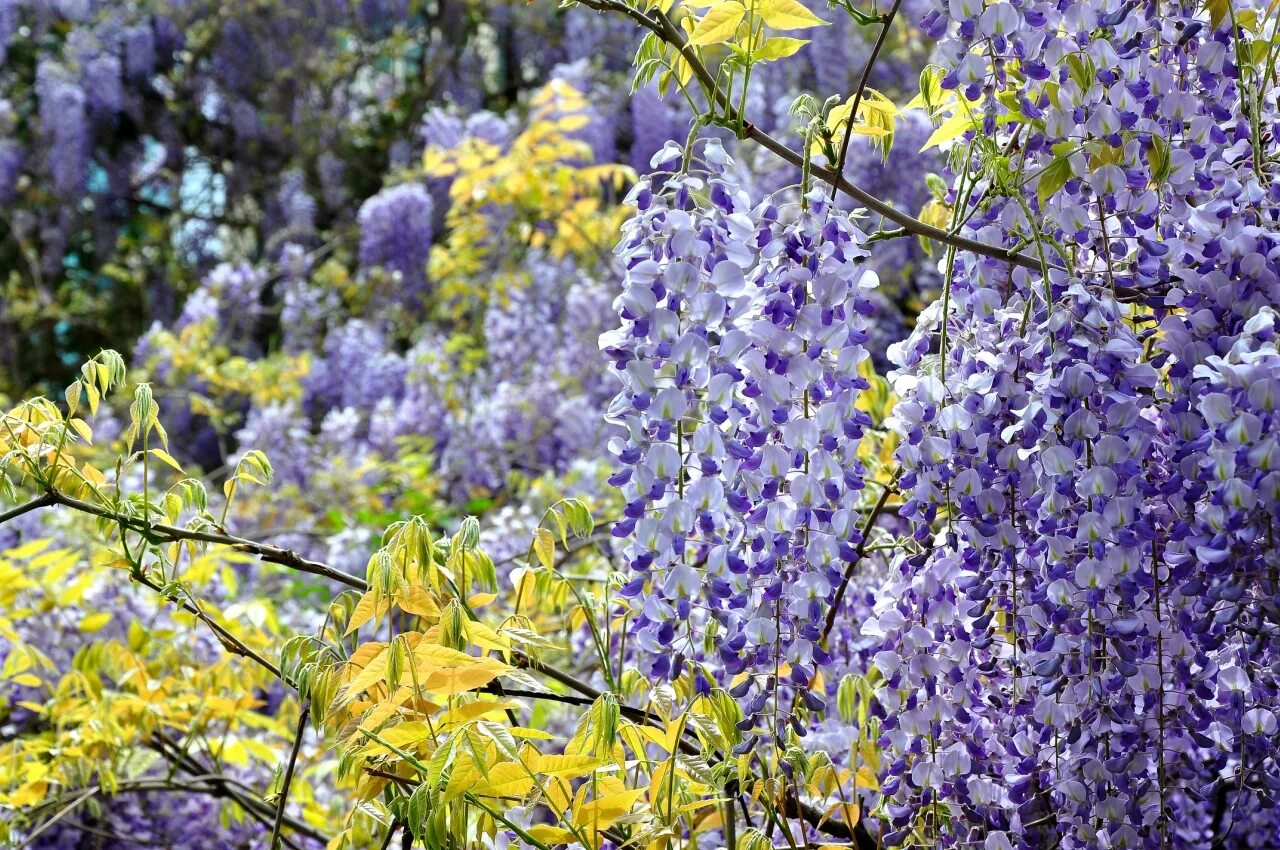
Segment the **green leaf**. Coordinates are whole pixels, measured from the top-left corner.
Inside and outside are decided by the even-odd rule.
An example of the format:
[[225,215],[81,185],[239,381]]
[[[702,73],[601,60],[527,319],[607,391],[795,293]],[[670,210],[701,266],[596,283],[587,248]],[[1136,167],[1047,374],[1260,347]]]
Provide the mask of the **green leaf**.
[[948,186],[941,176],[935,173],[930,172],[925,175],[926,184],[931,194],[935,200],[942,201],[945,197],[948,191]]
[[1170,172],[1171,163],[1169,145],[1168,141],[1161,136],[1152,135],[1152,146],[1148,154],[1148,160],[1150,165],[1153,181],[1159,184],[1166,180]]
[[570,528],[575,536],[579,538],[584,538],[590,535],[594,529],[594,522],[587,506],[581,499],[568,499],[565,503],[565,510]]
[[175,459],[167,452],[161,449],[151,449],[151,454],[178,472],[179,474],[183,474],[183,470],[179,462]]
[[945,76],[945,71],[937,65],[927,65],[921,72],[919,76],[919,92],[911,101],[907,103],[904,109],[923,108],[932,116],[943,103],[945,96],[945,91],[942,87],[942,81]]
[[856,721],[857,696],[857,680],[853,675],[845,675],[840,682],[837,691],[837,707],[841,720],[847,725],[851,725]]
[[421,840],[425,833],[425,828],[430,812],[433,807],[431,804],[432,790],[426,783],[418,785],[410,797],[408,807],[408,826],[413,836]]
[[1037,183],[1037,196],[1042,207],[1049,198],[1060,190],[1073,175],[1069,159],[1065,156],[1059,156],[1042,172]]
[[1230,11],[1230,5],[1231,0],[1206,0],[1203,7],[1209,14],[1210,18],[1211,27],[1215,29],[1219,27]]
[[732,38],[746,14],[745,8],[735,0],[727,0],[709,10],[694,28],[689,40],[692,45],[707,46],[723,43]]

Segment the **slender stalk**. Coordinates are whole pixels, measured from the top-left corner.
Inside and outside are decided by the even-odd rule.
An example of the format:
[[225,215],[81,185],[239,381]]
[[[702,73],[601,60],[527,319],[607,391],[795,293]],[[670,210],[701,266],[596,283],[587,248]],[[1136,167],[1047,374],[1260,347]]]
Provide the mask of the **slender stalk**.
[[310,699],[303,702],[300,712],[295,737],[286,769],[282,781],[277,808],[272,830],[271,850],[276,850],[279,846],[282,826],[290,788],[294,773],[299,752],[304,735],[310,710]]
[[42,834],[68,815],[100,790],[99,786],[95,785],[90,787],[55,815],[28,834],[24,840],[14,850],[22,850],[30,845]]
[[852,136],[854,123],[874,66],[901,5],[901,0],[894,0],[889,12],[885,15],[882,27],[864,69],[854,95],[835,169],[837,174],[843,175]]
[[285,678],[279,667],[249,647],[232,633],[191,602],[169,594],[160,586],[144,575],[134,575],[132,579],[176,604],[183,610],[193,615],[213,631],[223,645],[228,651],[251,660],[271,673],[278,679],[286,684],[290,684]]
[[848,565],[828,610],[820,642],[825,642],[833,628],[844,596],[857,567],[865,556],[872,529],[888,502],[891,493],[895,491],[895,486],[900,472],[895,470],[889,482],[882,485],[882,493],[865,520],[862,530],[862,538],[855,549],[855,556]]
[[[297,571],[330,578],[357,589],[368,590],[365,580],[341,572],[325,564],[305,559],[294,552],[226,534],[193,530],[162,524],[144,526],[140,519],[49,489],[44,495],[8,513],[18,515],[46,506],[59,505],[110,521],[154,540],[171,542],[189,540],[225,545]],[[523,666],[558,682],[577,693],[579,697],[506,689],[506,695],[544,699],[575,704],[588,704],[601,696],[601,692],[574,676],[518,650],[509,650],[510,654]],[[804,803],[787,790],[784,805],[815,829],[837,838],[854,838],[859,848],[875,848],[874,840],[861,823],[854,826],[827,818],[824,813]],[[228,650],[249,658],[289,685],[278,667],[254,651],[189,601],[169,596],[172,601],[201,620],[219,636]],[[228,797],[265,824],[279,812],[233,789],[234,780],[219,777],[214,787],[196,789],[217,796]],[[686,734],[679,742],[679,749],[687,755],[704,755],[692,732],[685,730]],[[286,814],[284,823],[294,830],[323,842],[327,839]],[[660,724],[660,719],[646,712],[626,706],[619,706],[622,713],[630,718]],[[144,575],[136,580],[158,593],[165,590]],[[179,764],[184,771],[202,773],[196,763],[188,760]],[[877,516],[889,499],[884,494],[873,515]],[[718,763],[723,757],[714,752],[710,762]]]
[[[191,776],[194,782],[204,783],[203,787],[199,785],[180,786],[180,790],[197,791],[228,799],[234,802],[265,826],[270,826],[275,811],[258,797],[258,792],[234,779],[219,774],[206,767],[195,757],[180,751],[176,743],[159,733],[155,738],[154,748],[163,756],[176,762],[180,770]],[[282,822],[292,830],[322,843],[328,843],[329,837],[287,814]],[[286,838],[286,843],[296,846]]]
[[[223,545],[250,554],[256,555],[265,561],[287,567],[294,570],[330,579],[362,591],[368,591],[368,584],[364,579],[350,575],[325,564],[307,559],[292,550],[268,545],[223,533],[184,528],[158,523],[146,523],[140,518],[132,516],[70,496],[58,490],[51,489],[41,498],[47,500],[34,507],[57,504],[124,525],[141,534],[166,542],[189,540]],[[6,520],[6,516],[0,516],[0,522]]]

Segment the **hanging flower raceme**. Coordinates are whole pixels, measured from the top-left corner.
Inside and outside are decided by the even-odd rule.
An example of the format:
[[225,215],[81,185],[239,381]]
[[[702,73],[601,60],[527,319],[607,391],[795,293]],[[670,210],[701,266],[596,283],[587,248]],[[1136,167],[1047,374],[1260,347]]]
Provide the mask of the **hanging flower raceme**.
[[[1033,273],[993,257],[956,252],[944,298],[924,313],[914,335],[895,348],[904,507],[922,551],[902,556],[867,631],[883,635],[875,663],[890,766],[884,788],[890,845],[1017,847],[1198,847],[1275,839],[1274,820],[1261,816],[1277,793],[1273,757],[1264,742],[1277,723],[1277,510],[1275,309],[1280,303],[1276,193],[1262,167],[1273,149],[1274,97],[1257,94],[1254,69],[1236,66],[1234,15],[1138,2],[970,3],[951,0],[924,18],[947,63],[933,96],[977,117],[953,158],[960,175],[949,196],[964,234],[986,244],[1034,251],[1043,269]],[[989,156],[1007,156],[1011,174],[991,176],[975,166]]]
[[[1161,700],[1160,652],[1172,657],[1174,643],[1156,645],[1146,618],[1154,587],[1150,550],[1161,522],[1150,472],[1156,428],[1150,419],[1156,374],[1127,320],[1130,311],[1105,292],[1076,281],[1067,286],[1052,310],[1029,314],[1017,301],[970,321],[947,355],[949,377],[904,375],[907,400],[899,405],[891,425],[902,435],[904,515],[938,517],[940,527],[931,550],[902,562],[902,577],[883,591],[874,627],[886,640],[874,663],[884,678],[885,742],[897,757],[885,786],[900,839],[916,833],[951,842],[969,841],[970,812],[1009,834],[1053,840],[1039,825],[1049,810],[1072,820],[1087,843],[1101,840],[1093,804],[1107,798],[1119,813],[1111,826],[1142,822],[1157,799],[1151,793],[1157,765],[1136,772],[1131,764],[1096,765],[1101,751],[1133,751],[1154,742],[1173,699],[1147,724],[1136,709]],[[1177,738],[1171,725],[1163,746],[1173,747]]]
[[[626,269],[625,288],[615,303],[624,326],[602,337],[602,347],[615,364],[624,386],[611,407],[611,418],[627,430],[612,446],[622,467],[612,480],[627,497],[625,516],[613,533],[630,540],[625,553],[637,577],[626,586],[638,609],[636,643],[648,657],[652,675],[676,678],[688,662],[699,663],[717,680],[753,673],[738,686],[748,717],[759,712],[780,683],[803,691],[827,656],[820,644],[824,619],[847,564],[856,559],[863,471],[856,449],[870,418],[855,405],[866,382],[859,372],[875,275],[864,267],[863,235],[847,216],[814,192],[794,214],[767,198],[755,205],[714,173],[727,161],[716,143],[707,148],[713,171],[709,179],[681,174],[662,183],[642,182],[630,195],[638,214],[627,224],[618,253]],[[764,679],[782,666],[788,670],[785,683]]]

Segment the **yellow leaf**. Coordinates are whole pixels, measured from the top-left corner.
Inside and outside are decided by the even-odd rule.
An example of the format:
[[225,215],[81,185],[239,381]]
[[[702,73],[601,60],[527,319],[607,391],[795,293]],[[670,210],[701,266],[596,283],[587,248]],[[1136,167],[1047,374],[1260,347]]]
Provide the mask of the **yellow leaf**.
[[477,621],[468,621],[463,625],[467,638],[472,644],[483,649],[498,650],[505,650],[510,648],[511,644],[509,640],[486,625]]
[[971,106],[961,104],[953,115],[936,128],[920,150],[924,151],[956,138],[975,126],[976,122],[972,111],[980,104],[980,100]]
[[545,801],[547,805],[557,817],[563,817],[567,812],[573,803],[572,788],[568,780],[552,777],[544,783]]
[[460,693],[481,687],[512,668],[493,658],[479,658],[434,644],[421,644],[415,649],[412,657],[422,689],[428,692],[443,695]]
[[473,610],[490,604],[496,600],[497,595],[493,593],[475,593],[468,600],[468,604]]
[[347,685],[346,692],[348,697],[353,697],[382,681],[386,675],[389,658],[389,653],[383,644],[381,649]]
[[364,593],[353,610],[344,635],[349,635],[374,617],[386,612],[387,604],[385,600],[380,605],[374,591]]
[[180,474],[184,474],[181,465],[167,452],[162,449],[152,449],[150,453],[174,469]]
[[644,788],[617,792],[597,798],[575,810],[573,820],[575,827],[582,828],[590,828],[594,833],[608,828],[619,818],[627,814],[634,803],[644,795]]
[[756,7],[756,12],[767,26],[779,30],[793,30],[825,25],[827,22],[817,16],[797,0],[760,0]]
[[[711,798],[707,799],[701,799],[679,806],[676,810],[682,813],[688,813],[693,812],[725,802],[725,799],[719,798]],[[699,822],[701,827],[704,829],[710,825],[704,820]]]
[[510,580],[515,590],[515,610],[518,612],[533,606],[536,601],[536,576],[530,568],[518,567],[512,570]]
[[440,609],[433,596],[425,588],[414,586],[398,598],[399,607],[405,612],[429,619],[438,618],[440,614]]
[[382,742],[371,740],[369,744],[362,752],[366,755],[391,751],[387,745],[401,749],[407,749],[420,742],[428,740],[432,737],[431,729],[424,721],[410,721],[376,733]]
[[473,667],[469,668],[450,668],[433,671],[422,683],[422,689],[430,693],[445,695],[467,692],[484,686],[501,674],[503,670],[486,667]]
[[113,614],[106,612],[100,612],[87,615],[80,621],[79,627],[80,631],[87,633],[97,631],[106,626],[113,618]]
[[587,775],[599,767],[603,766],[603,762],[591,757],[579,755],[565,755],[532,753],[525,761],[526,766],[535,773],[551,776],[556,776],[568,779]]
[[357,784],[355,794],[357,800],[365,801],[377,798],[385,789],[390,780],[385,777],[368,774],[363,774]]
[[574,132],[583,128],[589,123],[588,117],[580,113],[575,113],[560,118],[556,123],[557,127],[564,132]]
[[766,61],[772,61],[790,56],[796,53],[800,48],[809,43],[808,40],[777,36],[768,39],[754,54],[757,60]]
[[473,787],[473,792],[482,796],[501,797],[522,797],[532,789],[534,781],[524,766],[513,762],[505,762],[492,766],[488,771],[488,775],[480,783]]
[[868,789],[874,790],[879,788],[879,779],[876,773],[869,765],[864,764],[859,766],[854,778],[855,788]]
[[29,542],[17,548],[9,550],[3,553],[6,558],[14,560],[24,560],[30,558],[46,549],[52,543],[52,539],[48,538],[40,538]]
[[81,437],[87,443],[92,444],[92,429],[87,423],[80,419],[76,418],[70,418],[69,423],[72,427]]
[[542,730],[516,726],[506,728],[513,737],[530,740],[553,740],[555,736]]
[[489,658],[479,658],[438,644],[426,643],[420,643],[415,647],[413,657],[415,663],[420,671],[437,668],[458,668],[479,665],[496,665],[503,670],[510,669],[497,660]]
[[518,708],[517,704],[507,701],[478,701],[455,707],[446,712],[437,719],[437,725],[443,727],[453,724],[463,723],[494,713],[504,711],[509,708]]
[[42,684],[42,680],[33,674],[27,673],[22,673],[12,678],[11,681],[20,686],[33,688],[38,687]]
[[655,810],[665,808],[662,801],[670,796],[673,791],[672,783],[666,779],[670,761],[664,760],[655,764],[650,776],[648,792],[649,802]]
[[442,801],[447,803],[470,791],[475,785],[484,779],[472,760],[460,760],[454,766],[444,791]]
[[539,527],[536,532],[533,544],[534,553],[543,567],[549,570],[554,567],[554,552],[555,546],[554,537],[550,529]]
[[526,830],[533,839],[545,844],[564,844],[575,843],[578,839],[573,833],[566,829],[545,824],[538,824],[530,827]]
[[28,782],[22,786],[8,798],[8,802],[16,808],[24,808],[33,806],[43,801],[47,794],[49,783],[43,780]]
[[737,0],[727,0],[711,8],[695,26],[689,40],[692,45],[705,46],[723,43],[732,38],[745,16],[746,10]]

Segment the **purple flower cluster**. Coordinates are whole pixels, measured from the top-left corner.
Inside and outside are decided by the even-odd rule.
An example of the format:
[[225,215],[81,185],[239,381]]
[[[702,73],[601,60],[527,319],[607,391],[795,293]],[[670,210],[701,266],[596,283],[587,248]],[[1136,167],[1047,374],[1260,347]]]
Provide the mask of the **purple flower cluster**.
[[889,822],[885,843],[1028,848],[1266,846],[1276,836],[1274,734],[1279,700],[1276,611],[1280,477],[1275,460],[1277,357],[1274,310],[1280,303],[1279,193],[1259,166],[1273,151],[1274,104],[1250,101],[1246,68],[1236,66],[1229,21],[1214,26],[1191,9],[1135,2],[952,3],[936,5],[922,20],[949,66],[942,86],[980,104],[981,131],[960,140],[957,158],[988,144],[1009,150],[1040,190],[1036,197],[986,184],[971,193],[966,161],[949,199],[968,214],[964,235],[1001,247],[1031,246],[1049,274],[958,251],[945,296],[924,313],[914,334],[893,348],[900,397],[891,422],[901,442],[903,508],[917,544],[899,558],[867,629],[883,638],[875,662],[889,769],[883,788]]
[[680,94],[669,92],[665,98],[660,94],[656,85],[652,83],[641,87],[631,95],[629,106],[632,120],[631,165],[639,174],[649,170],[651,159],[672,139],[679,139],[687,135],[689,126],[688,105],[681,102]]
[[[716,174],[726,157],[714,141],[706,149],[714,173],[707,179],[679,175],[660,185],[644,180],[629,196],[639,212],[626,226],[618,254],[626,268],[623,292],[614,303],[624,326],[600,339],[624,384],[609,413],[627,432],[611,445],[622,466],[610,482],[620,487],[628,505],[613,535],[628,538],[625,555],[635,575],[624,592],[637,598],[636,640],[653,677],[680,676],[686,661],[703,661],[722,676],[771,673],[780,661],[791,664],[789,682],[802,689],[828,657],[821,645],[823,615],[858,544],[863,469],[856,452],[869,417],[855,406],[865,382],[857,367],[867,356],[865,322],[876,275],[864,266],[863,233],[821,193],[812,193],[799,211],[782,207],[770,196],[757,203]],[[746,714],[763,710],[771,686],[751,678],[745,690],[760,686]]]
[[40,107],[41,129],[53,191],[63,202],[77,197],[84,189],[91,150],[91,141],[85,92],[64,66],[47,60],[39,67],[36,84]]
[[434,202],[425,187],[416,183],[406,183],[382,191],[366,200],[359,210],[358,220],[360,231],[360,263],[366,269],[380,267],[398,276],[396,288],[420,297],[425,293],[427,260],[430,252],[434,227]]

